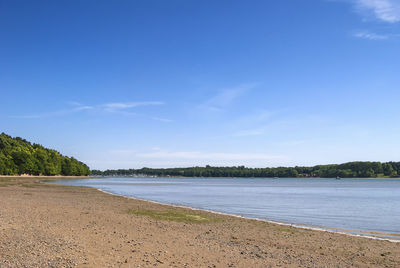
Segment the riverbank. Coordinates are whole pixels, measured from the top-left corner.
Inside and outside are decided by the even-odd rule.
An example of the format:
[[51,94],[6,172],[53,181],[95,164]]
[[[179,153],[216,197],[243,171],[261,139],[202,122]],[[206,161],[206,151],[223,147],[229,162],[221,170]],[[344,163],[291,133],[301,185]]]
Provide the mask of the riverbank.
[[301,229],[264,222],[169,206],[106,194],[91,188],[50,185],[40,182],[43,178],[0,178],[0,266],[37,266],[57,266],[101,267],[108,266],[137,267],[157,266],[162,267],[266,267],[270,266],[297,267],[400,267],[400,244],[333,233]]

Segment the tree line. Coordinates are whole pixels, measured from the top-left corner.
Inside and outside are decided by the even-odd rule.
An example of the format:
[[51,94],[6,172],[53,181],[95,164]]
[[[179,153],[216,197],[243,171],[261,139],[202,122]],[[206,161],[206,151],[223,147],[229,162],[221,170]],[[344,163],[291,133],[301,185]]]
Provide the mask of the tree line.
[[90,174],[90,170],[88,166],[74,158],[61,155],[60,153],[54,150],[46,148],[38,144],[32,144],[24,139],[17,137],[14,138],[4,133],[0,134],[0,175],[19,175],[23,174],[36,175],[42,175],[51,176],[55,175],[74,176],[85,176]]
[[309,167],[304,167],[300,166],[292,167],[260,168],[250,168],[242,166],[226,167],[215,167],[211,166],[199,167],[177,168],[167,168],[163,169],[155,168],[128,169],[108,170],[103,171],[97,170],[92,170],[91,174],[99,176],[138,176],[142,175],[151,176],[171,176],[194,177],[313,177],[334,178],[338,177],[345,178],[368,178],[399,177],[400,173],[400,162],[388,162],[384,163],[378,162],[350,162],[342,164],[320,165]]

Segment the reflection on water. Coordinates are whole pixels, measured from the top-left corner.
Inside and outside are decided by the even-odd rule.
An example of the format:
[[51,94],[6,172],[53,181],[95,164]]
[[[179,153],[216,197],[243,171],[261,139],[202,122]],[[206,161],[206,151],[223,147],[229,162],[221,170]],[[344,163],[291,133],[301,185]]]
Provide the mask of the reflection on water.
[[106,178],[102,179],[93,179],[62,181],[55,182],[61,184],[94,187],[112,193],[170,204],[181,205],[239,215],[246,217],[263,219],[306,226],[323,227],[328,230],[400,239],[400,180],[392,179],[317,179],[283,178],[278,179],[264,178]]

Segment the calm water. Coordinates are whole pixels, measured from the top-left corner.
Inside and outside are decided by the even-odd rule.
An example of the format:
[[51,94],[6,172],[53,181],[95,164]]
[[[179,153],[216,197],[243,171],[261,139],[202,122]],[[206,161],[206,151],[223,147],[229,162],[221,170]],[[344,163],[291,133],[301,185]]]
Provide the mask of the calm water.
[[[171,204],[188,206],[196,208],[239,215],[246,217],[264,219],[303,226],[322,227],[329,230],[340,231],[383,237],[400,240],[400,180],[390,179],[316,179],[282,178],[277,179],[267,178],[104,178],[102,179],[90,179],[63,181],[55,182],[59,184],[95,187],[111,193]],[[370,232],[379,232],[375,234]]]

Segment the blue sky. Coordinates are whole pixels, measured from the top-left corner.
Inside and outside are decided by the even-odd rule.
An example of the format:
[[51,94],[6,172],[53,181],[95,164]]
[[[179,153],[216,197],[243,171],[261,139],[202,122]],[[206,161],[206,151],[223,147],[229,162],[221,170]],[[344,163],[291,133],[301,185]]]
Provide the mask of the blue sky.
[[358,160],[400,161],[400,123],[400,0],[286,0],[276,1],[254,0],[245,1],[229,0],[134,0],[40,1],[0,0],[0,130],[14,136],[20,136],[79,159],[95,169],[186,166],[199,165],[243,165],[254,167],[326,164]]

